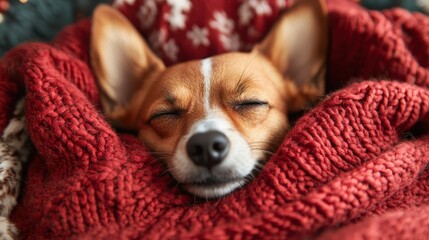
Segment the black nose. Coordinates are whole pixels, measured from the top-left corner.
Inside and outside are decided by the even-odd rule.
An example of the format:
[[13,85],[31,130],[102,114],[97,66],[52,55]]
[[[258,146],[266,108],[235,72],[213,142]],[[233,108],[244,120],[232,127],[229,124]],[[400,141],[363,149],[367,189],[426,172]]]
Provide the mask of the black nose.
[[222,162],[227,155],[229,150],[230,143],[228,139],[223,133],[216,131],[211,131],[203,133],[198,133],[192,136],[188,141],[186,148],[189,157],[196,165],[205,167],[210,168]]

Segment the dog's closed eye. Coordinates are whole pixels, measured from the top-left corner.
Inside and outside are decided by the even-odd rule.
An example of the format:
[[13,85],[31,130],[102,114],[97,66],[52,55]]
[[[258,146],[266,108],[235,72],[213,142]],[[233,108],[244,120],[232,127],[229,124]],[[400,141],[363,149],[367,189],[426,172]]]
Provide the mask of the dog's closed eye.
[[105,6],[98,7],[94,14],[91,39],[91,62],[100,87],[102,104],[107,116],[117,125],[127,129],[138,130],[139,136],[151,151],[163,153],[160,160],[166,163],[172,176],[190,192],[198,196],[209,198],[223,196],[244,185],[248,179],[273,152],[280,144],[289,125],[287,111],[299,110],[306,103],[303,99],[320,92],[316,89],[308,94],[308,85],[313,88],[324,85],[319,83],[320,69],[324,67],[327,39],[327,21],[325,4],[320,0],[299,0],[289,11],[282,15],[267,36],[248,53],[226,53],[204,59],[185,62],[167,67],[161,61],[149,48],[137,29],[115,9]]
[[160,110],[155,112],[149,119],[148,123],[151,124],[153,121],[158,120],[165,118],[178,118],[182,115],[183,111],[182,109],[168,109],[166,110]]
[[184,110],[182,109],[178,109],[172,108],[174,109],[164,109],[157,111],[153,114],[151,116],[147,122],[147,124],[153,128],[155,130],[161,135],[165,135],[180,122],[181,117],[183,116]]
[[239,111],[247,110],[251,108],[264,107],[269,107],[269,105],[267,101],[255,99],[247,99],[249,100],[244,100],[233,103],[233,106],[234,110]]

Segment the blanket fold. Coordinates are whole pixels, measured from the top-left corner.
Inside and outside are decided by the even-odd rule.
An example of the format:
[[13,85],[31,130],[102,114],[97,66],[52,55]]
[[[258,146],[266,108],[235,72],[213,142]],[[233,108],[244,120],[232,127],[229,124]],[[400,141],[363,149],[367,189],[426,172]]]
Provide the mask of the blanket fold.
[[12,114],[14,104],[25,90],[26,117],[28,133],[36,149],[31,155],[21,197],[11,216],[23,239],[69,238],[76,239],[124,239],[133,238],[166,239],[291,238],[350,239],[425,239],[429,234],[429,92],[429,51],[429,20],[422,15],[395,9],[382,12],[368,11],[349,1],[328,0],[330,23],[330,45],[327,76],[328,96],[322,102],[296,122],[275,154],[252,182],[243,188],[222,199],[210,201],[196,199],[180,189],[164,168],[135,136],[117,133],[104,118],[99,107],[99,98],[96,83],[88,61],[88,43],[91,21],[83,21],[67,28],[50,44],[30,43],[17,47],[0,60],[0,134],[4,130]]

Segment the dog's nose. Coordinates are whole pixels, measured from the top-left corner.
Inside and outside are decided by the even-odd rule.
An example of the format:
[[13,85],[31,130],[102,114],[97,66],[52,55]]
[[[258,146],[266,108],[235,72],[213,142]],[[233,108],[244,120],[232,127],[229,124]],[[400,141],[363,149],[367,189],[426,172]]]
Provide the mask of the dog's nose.
[[200,133],[194,134],[188,141],[186,146],[188,155],[190,158],[196,165],[205,167],[209,169],[218,164],[222,162],[227,155],[229,151],[230,143],[227,137],[222,133],[218,131],[208,131],[210,132]]

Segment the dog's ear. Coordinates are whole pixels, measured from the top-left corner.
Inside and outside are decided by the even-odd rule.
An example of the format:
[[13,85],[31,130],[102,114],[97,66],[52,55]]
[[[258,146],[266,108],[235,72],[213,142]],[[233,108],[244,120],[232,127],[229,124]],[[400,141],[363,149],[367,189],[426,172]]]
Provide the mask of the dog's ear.
[[108,118],[121,127],[128,129],[135,129],[136,113],[141,109],[133,109],[141,105],[134,102],[139,98],[134,95],[143,87],[147,78],[152,74],[162,71],[165,67],[161,60],[153,54],[135,27],[119,12],[115,9],[107,5],[99,5],[93,13],[90,47],[90,52],[92,68],[98,80],[100,91],[102,106]]
[[283,15],[261,43],[255,46],[254,50],[264,55],[269,59],[285,78],[294,82],[296,86],[291,87],[287,89],[290,93],[292,99],[291,110],[295,110],[306,105],[306,101],[315,101],[320,96],[324,94],[325,63],[327,54],[328,36],[328,28],[327,9],[324,0],[298,0],[294,6],[287,12]]

